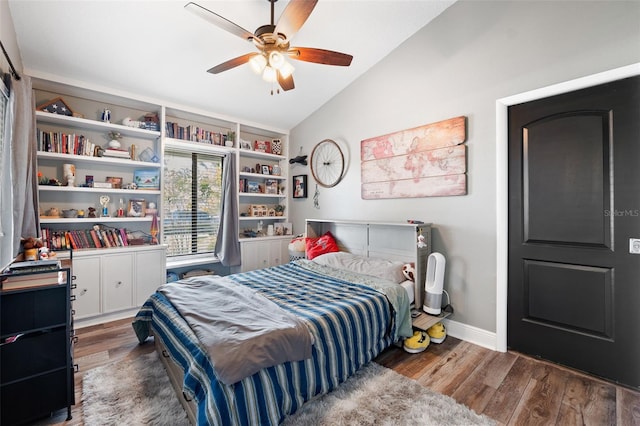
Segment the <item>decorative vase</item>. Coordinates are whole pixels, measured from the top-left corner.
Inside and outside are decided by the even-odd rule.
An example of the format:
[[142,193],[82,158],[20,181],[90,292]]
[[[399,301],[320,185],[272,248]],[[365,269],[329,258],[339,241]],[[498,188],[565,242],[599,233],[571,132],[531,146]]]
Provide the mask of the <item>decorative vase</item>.
[[118,149],[122,148],[121,147],[121,145],[119,141],[114,139],[108,143],[109,148]]

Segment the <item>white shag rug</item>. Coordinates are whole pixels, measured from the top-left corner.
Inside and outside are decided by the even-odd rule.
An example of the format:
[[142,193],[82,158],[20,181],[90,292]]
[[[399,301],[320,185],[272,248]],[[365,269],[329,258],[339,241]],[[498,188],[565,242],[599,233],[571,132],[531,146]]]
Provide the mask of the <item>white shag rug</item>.
[[367,425],[388,426],[431,425],[435,426],[464,425],[496,425],[493,420],[485,416],[477,414],[465,406],[457,403],[453,398],[432,391],[415,381],[378,364],[371,362],[335,390],[302,406],[300,410],[287,418],[282,425],[286,426],[363,426]]
[[129,360],[91,369],[83,375],[82,398],[83,419],[85,425],[160,425],[173,426],[190,425],[186,412],[180,403],[172,387],[167,374],[155,351]]
[[[390,426],[419,425],[495,425],[494,421],[485,416],[481,416],[447,396],[431,391],[413,380],[372,362],[332,392],[307,403],[297,413],[285,419],[284,426],[359,425],[386,425]],[[184,410],[177,398],[166,373],[156,353],[152,352],[132,360],[93,369],[84,374],[82,404],[85,425],[189,425],[188,419]]]

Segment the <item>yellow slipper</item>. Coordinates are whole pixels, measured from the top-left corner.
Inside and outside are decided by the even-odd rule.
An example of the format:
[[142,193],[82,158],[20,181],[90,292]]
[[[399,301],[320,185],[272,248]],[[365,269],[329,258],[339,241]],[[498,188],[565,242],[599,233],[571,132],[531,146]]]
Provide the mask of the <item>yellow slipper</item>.
[[446,337],[446,331],[445,327],[443,323],[439,322],[432,326],[426,331],[429,336],[431,341],[438,344],[443,342]]
[[429,335],[425,332],[421,331],[415,331],[413,336],[404,340],[404,350],[410,353],[419,353],[427,349],[429,345],[430,341]]

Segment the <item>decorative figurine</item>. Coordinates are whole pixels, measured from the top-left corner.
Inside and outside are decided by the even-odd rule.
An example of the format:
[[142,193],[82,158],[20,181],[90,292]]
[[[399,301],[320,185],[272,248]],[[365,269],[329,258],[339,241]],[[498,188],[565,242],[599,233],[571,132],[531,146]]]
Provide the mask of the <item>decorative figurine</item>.
[[111,111],[108,109],[104,109],[101,116],[102,121],[106,123],[110,123],[111,117]]
[[100,195],[100,204],[102,207],[101,217],[108,217],[108,204],[110,200],[110,197],[106,195],[102,195],[101,197]]

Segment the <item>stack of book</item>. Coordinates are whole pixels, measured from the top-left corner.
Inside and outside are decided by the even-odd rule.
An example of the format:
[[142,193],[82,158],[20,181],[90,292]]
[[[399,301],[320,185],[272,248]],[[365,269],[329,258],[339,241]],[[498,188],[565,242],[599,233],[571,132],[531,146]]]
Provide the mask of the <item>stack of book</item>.
[[103,156],[107,157],[111,157],[129,159],[131,158],[130,153],[128,150],[122,149],[110,148],[106,148],[103,152]]
[[57,285],[66,283],[65,272],[60,270],[60,261],[56,260],[45,260],[41,261],[34,261],[16,262],[9,265],[6,269],[0,281],[0,285],[3,291],[21,289],[40,286]]

